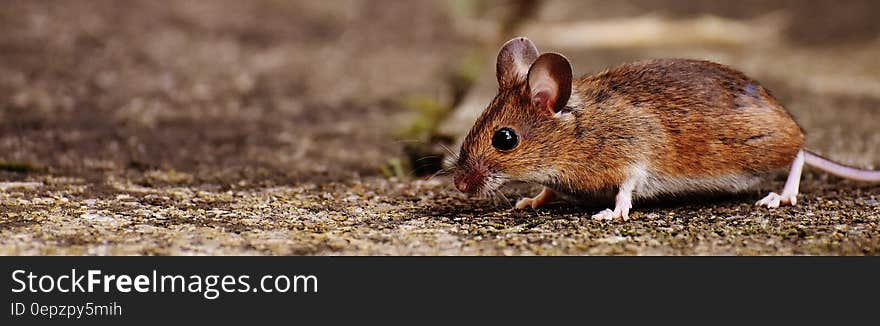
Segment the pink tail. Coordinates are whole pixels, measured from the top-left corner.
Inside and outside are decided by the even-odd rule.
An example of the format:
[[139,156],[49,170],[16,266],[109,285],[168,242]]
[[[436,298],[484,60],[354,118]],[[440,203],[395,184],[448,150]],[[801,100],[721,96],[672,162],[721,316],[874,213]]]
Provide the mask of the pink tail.
[[872,182],[880,182],[880,171],[874,170],[863,170],[847,166],[837,163],[805,150],[805,163],[808,165],[836,176],[859,181]]

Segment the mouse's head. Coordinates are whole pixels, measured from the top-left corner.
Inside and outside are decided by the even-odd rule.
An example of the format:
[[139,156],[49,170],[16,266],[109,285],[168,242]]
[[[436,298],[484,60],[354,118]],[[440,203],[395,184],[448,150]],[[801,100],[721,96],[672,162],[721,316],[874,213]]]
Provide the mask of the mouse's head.
[[496,73],[499,86],[498,93],[477,120],[462,144],[456,166],[454,181],[456,188],[465,193],[474,194],[486,194],[510,180],[544,183],[555,177],[553,157],[557,157],[567,134],[562,134],[558,126],[565,118],[563,114],[571,93],[572,70],[567,58],[555,53],[546,53],[539,56],[537,48],[530,40],[520,37],[508,41],[499,52],[496,65]]

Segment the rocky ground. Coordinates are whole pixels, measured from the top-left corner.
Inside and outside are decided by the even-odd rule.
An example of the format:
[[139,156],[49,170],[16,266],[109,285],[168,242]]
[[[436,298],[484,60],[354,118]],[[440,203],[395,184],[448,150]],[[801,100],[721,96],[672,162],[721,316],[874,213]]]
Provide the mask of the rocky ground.
[[[0,224],[0,255],[631,255],[875,255],[880,253],[880,185],[860,184],[809,171],[804,176],[799,206],[769,210],[752,206],[767,191],[778,191],[785,179],[782,175],[745,194],[662,199],[638,204],[628,222],[598,222],[588,217],[611,203],[557,204],[535,211],[510,211],[510,201],[538,190],[529,184],[506,187],[503,198],[467,198],[453,189],[447,177],[427,178],[410,174],[420,161],[410,161],[414,146],[442,142],[453,144],[468,124],[450,122],[467,115],[467,106],[491,96],[491,62],[499,43],[514,34],[540,35],[568,23],[588,22],[596,35],[620,35],[588,43],[561,37],[533,37],[539,47],[568,54],[579,74],[642,57],[677,56],[706,58],[731,64],[762,80],[789,109],[808,133],[808,147],[846,163],[863,167],[880,167],[880,25],[872,18],[877,5],[870,1],[756,2],[734,6],[727,2],[641,1],[622,2],[422,1],[172,1],[13,1],[0,8]],[[669,31],[639,39],[641,22]],[[681,27],[700,37],[683,39]]]

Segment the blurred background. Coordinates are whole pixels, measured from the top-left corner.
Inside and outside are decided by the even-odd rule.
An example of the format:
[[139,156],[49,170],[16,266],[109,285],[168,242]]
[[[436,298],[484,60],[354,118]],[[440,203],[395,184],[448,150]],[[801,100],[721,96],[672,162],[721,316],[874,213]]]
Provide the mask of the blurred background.
[[[456,144],[495,93],[494,60],[501,43],[514,36],[529,36],[542,51],[558,51],[571,58],[576,74],[585,74],[628,61],[659,57],[701,58],[729,64],[761,81],[782,101],[808,133],[808,146],[840,161],[868,168],[880,165],[880,25],[880,1],[850,1],[695,1],[671,0],[589,1],[534,0],[348,1],[217,0],[213,1],[70,1],[4,0],[0,7],[0,177],[6,195],[0,209],[10,212],[4,226],[35,226],[26,212],[75,219],[96,210],[91,204],[65,206],[70,201],[137,199],[151,194],[170,199],[138,202],[145,211],[166,209],[181,201],[178,197],[131,188],[192,187],[215,192],[266,187],[360,182],[363,178],[398,181],[427,176],[439,169],[445,146],[457,151]],[[185,216],[200,216],[215,206],[176,207]],[[111,217],[131,207],[109,203],[98,210]],[[234,229],[235,221],[221,226]]]
[[429,174],[438,168],[439,143],[453,147],[494,93],[494,57],[500,44],[516,34],[532,38],[542,51],[559,51],[570,57],[578,75],[628,61],[653,57],[699,57],[733,65],[765,83],[784,102],[810,134],[808,145],[851,163],[876,164],[879,133],[873,132],[880,93],[880,24],[876,23],[877,1],[520,1],[482,0],[423,1],[263,1],[5,1],[0,11],[0,99],[0,171],[36,169],[100,179],[109,174],[150,179],[144,172],[173,170],[184,173],[196,181],[235,184],[239,181],[280,184],[306,179],[336,179],[381,173],[388,175]]

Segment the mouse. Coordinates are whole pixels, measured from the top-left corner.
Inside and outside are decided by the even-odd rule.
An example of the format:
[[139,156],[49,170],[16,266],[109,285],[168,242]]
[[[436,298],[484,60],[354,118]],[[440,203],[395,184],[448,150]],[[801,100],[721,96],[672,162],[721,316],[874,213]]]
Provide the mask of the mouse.
[[613,207],[591,215],[596,220],[627,220],[635,200],[702,192],[740,192],[752,188],[769,175],[789,171],[781,193],[772,192],[755,203],[770,209],[797,204],[801,173],[805,164],[841,178],[880,183],[880,171],[856,168],[835,162],[806,149],[804,131],[774,96],[757,81],[726,65],[704,60],[686,59],[651,59],[627,63],[575,79],[571,64],[561,53],[540,53],[532,40],[518,36],[502,45],[496,60],[497,94],[479,116],[461,144],[457,157],[453,158],[453,185],[464,194],[487,196],[511,180],[543,185],[540,194],[516,202],[514,209],[535,209],[555,199],[578,200],[604,193],[613,199]]

